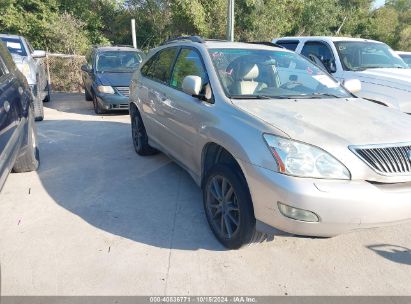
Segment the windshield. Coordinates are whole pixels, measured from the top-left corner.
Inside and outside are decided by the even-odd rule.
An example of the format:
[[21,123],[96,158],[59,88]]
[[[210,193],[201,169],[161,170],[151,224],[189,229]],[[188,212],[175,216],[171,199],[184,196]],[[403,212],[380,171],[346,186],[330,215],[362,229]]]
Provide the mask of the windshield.
[[19,38],[15,38],[1,37],[0,39],[5,43],[10,53],[15,54],[22,56],[27,56],[27,55],[26,51],[22,42]]
[[227,96],[231,98],[303,98],[340,98],[351,97],[351,95],[322,70],[301,56],[293,52],[264,50],[240,49],[210,49],[209,51],[214,65]]
[[139,65],[142,61],[142,56],[138,52],[130,51],[108,51],[99,54],[96,59],[96,72],[132,72],[137,69]]
[[400,54],[400,56],[409,67],[411,67],[411,53],[410,55],[406,54],[408,55],[404,54]]
[[405,68],[407,67],[403,60],[390,48],[386,44],[374,42],[360,41],[340,41],[334,43],[337,49],[344,70],[355,71],[364,70],[374,68]]

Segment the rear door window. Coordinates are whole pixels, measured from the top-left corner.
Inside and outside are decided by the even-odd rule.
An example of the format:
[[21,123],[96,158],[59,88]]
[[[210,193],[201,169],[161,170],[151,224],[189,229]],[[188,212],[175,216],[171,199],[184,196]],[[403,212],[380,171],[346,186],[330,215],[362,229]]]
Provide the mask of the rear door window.
[[141,70],[142,75],[149,78],[167,85],[170,83],[172,64],[173,66],[177,53],[178,49],[174,47],[175,48],[168,48],[160,51],[156,54],[149,60],[146,63]]
[[184,48],[181,51],[175,64],[171,81],[171,86],[179,90],[182,90],[182,84],[185,77],[190,75],[193,76],[198,76],[202,79],[202,83],[205,84],[208,82],[207,75],[205,71],[203,63],[201,57],[199,53],[193,49]]
[[302,55],[309,59],[313,59],[311,58],[312,54],[322,61],[332,60],[335,58],[334,57],[330,49],[327,45],[322,42],[306,42],[301,52]]
[[276,44],[277,44],[284,47],[285,48],[292,51],[295,51],[299,43],[299,41],[297,40],[281,40],[276,42]]

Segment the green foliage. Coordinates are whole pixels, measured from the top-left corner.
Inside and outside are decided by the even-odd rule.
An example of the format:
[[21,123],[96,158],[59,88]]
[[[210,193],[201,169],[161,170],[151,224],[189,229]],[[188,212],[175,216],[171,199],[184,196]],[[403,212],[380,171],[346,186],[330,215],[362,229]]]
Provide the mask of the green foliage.
[[85,28],[85,23],[77,19],[72,15],[66,12],[63,13],[55,18],[47,25],[44,33],[42,36],[47,47],[47,48],[56,52],[68,54],[84,54],[91,46]]
[[[171,37],[187,34],[196,34],[211,38],[224,38],[226,34],[226,26],[227,0],[0,0],[0,32],[5,32],[21,34],[27,37],[35,47],[58,51],[73,52],[83,54],[90,45],[115,44],[132,44],[130,32],[130,19],[136,18],[137,38],[139,48],[151,48]],[[287,35],[341,35],[371,38],[383,41],[395,48],[410,50],[411,14],[411,0],[387,0],[385,6],[373,10],[373,0],[235,0],[236,23],[235,32],[236,41],[266,40]]]

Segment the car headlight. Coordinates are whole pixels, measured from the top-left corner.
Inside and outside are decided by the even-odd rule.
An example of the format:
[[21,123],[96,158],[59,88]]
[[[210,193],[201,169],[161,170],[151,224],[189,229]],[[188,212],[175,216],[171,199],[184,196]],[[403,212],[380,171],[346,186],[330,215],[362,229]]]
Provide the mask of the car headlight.
[[346,180],[351,179],[350,171],[339,161],[325,151],[315,146],[268,134],[264,134],[264,138],[272,153],[277,163],[279,172],[289,175],[301,177],[321,178],[338,179],[342,179]]
[[97,89],[100,93],[109,94],[113,94],[115,93],[114,89],[110,86],[98,86]]

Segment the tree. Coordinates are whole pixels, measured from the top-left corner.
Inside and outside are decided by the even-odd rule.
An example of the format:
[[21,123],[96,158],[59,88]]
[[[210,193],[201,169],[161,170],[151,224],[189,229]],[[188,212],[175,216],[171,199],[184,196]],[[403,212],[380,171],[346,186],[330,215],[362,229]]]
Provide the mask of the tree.
[[54,52],[57,52],[69,54],[85,54],[91,46],[91,42],[88,38],[86,29],[84,29],[86,25],[85,23],[77,19],[72,15],[66,12],[53,19],[48,25],[43,36],[48,49]]
[[4,32],[9,33],[23,35],[28,38],[34,47],[42,48],[45,47],[43,36],[46,31],[48,24],[58,17],[58,8],[56,0],[0,0],[1,5],[0,24],[0,32]]

